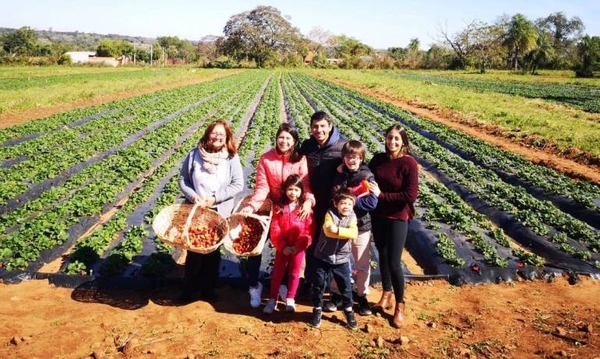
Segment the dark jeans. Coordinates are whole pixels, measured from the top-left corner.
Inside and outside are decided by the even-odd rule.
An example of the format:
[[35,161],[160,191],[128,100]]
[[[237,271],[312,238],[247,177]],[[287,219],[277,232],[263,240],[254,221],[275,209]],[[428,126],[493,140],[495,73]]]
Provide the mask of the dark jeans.
[[[318,261],[314,255],[314,250],[322,229],[323,220],[324,219],[317,220],[317,214],[315,211],[315,231],[313,236],[311,245],[306,248],[305,255],[304,283],[310,285],[314,285],[315,279],[316,281],[315,274],[316,262]],[[326,214],[323,212],[323,219]]]
[[254,287],[258,285],[259,280],[260,268],[262,261],[262,253],[261,255],[248,257],[247,262],[247,268],[246,266],[248,277],[248,283],[250,287]]
[[216,288],[218,278],[221,256],[219,248],[213,252],[206,254],[201,254],[189,251],[187,253],[184,271],[184,293],[191,294],[200,290],[207,294]]
[[408,230],[408,222],[376,217],[372,219],[372,230],[374,241],[379,257],[379,267],[381,274],[383,291],[394,291],[394,296],[397,303],[404,303],[404,288],[405,282],[401,259],[407,236]]
[[336,264],[331,264],[315,258],[315,268],[314,275],[315,277],[313,291],[313,305],[315,308],[319,307],[323,308],[323,298],[325,290],[328,287],[331,276],[335,279],[342,297],[342,302],[343,308],[352,307],[353,304],[350,267],[348,263]]

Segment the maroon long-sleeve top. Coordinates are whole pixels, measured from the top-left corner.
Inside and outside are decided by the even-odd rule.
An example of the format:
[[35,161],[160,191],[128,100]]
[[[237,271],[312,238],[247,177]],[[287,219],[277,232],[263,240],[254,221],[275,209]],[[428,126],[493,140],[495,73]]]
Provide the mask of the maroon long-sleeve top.
[[381,191],[376,209],[371,213],[375,217],[381,217],[398,220],[407,221],[413,218],[415,214],[414,203],[416,201],[418,193],[418,167],[417,163],[413,157],[406,155],[396,159],[392,159],[385,153],[377,153],[370,162],[369,166]]

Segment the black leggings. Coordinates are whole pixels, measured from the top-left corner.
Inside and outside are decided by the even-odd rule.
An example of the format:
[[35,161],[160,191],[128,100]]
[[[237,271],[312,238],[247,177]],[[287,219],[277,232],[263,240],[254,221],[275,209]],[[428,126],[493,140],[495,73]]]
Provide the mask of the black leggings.
[[383,290],[390,291],[393,289],[396,303],[404,303],[404,275],[402,267],[402,254],[406,241],[408,230],[408,222],[383,218],[373,218],[372,223],[372,231],[376,248],[379,256],[379,266],[381,274]]
[[184,291],[189,294],[192,294],[197,291],[201,290],[207,293],[212,291],[216,288],[219,275],[219,270],[221,258],[220,249],[218,247],[215,251],[207,254],[201,254],[189,251],[187,252],[184,271]]

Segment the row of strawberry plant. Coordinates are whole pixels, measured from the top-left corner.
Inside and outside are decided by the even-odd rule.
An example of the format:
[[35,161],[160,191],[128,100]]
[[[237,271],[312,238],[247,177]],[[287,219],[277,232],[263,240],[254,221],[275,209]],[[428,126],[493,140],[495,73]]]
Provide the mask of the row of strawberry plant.
[[[198,106],[212,97],[209,90],[205,90],[204,94],[184,88],[178,91],[179,95],[167,100],[158,101],[150,106],[143,108],[134,109],[136,113],[119,113],[109,116],[104,116],[75,129],[67,129],[48,136],[42,136],[34,141],[26,142],[19,146],[14,146],[7,149],[5,156],[12,156],[18,154],[27,158],[12,166],[0,168],[0,179],[10,187],[15,187],[14,191],[6,192],[5,196],[14,197],[40,181],[50,180],[59,174],[84,161],[101,159],[103,152],[134,139],[142,134],[151,130],[150,124],[156,122],[156,116],[163,116],[168,120],[168,115],[201,96],[201,101],[196,100],[191,106]],[[94,135],[88,136],[87,133],[94,131]]]
[[[205,107],[211,112],[200,122],[188,122],[187,126],[192,124],[176,142],[177,151],[173,154],[169,153],[166,161],[161,163],[154,172],[155,180],[145,180],[142,189],[146,190],[144,196],[136,195],[136,201],[127,203],[118,215],[122,218],[127,216],[127,224],[116,228],[108,228],[110,232],[108,236],[101,230],[97,231],[90,237],[78,242],[72,259],[74,261],[65,268],[68,273],[79,272],[82,268],[87,269],[89,265],[84,262],[85,258],[77,258],[77,253],[87,254],[92,253],[91,259],[95,260],[104,252],[102,261],[97,261],[94,266],[101,274],[118,275],[123,274],[134,257],[144,252],[149,253],[153,260],[146,265],[147,260],[140,260],[142,268],[146,268],[144,272],[150,272],[149,268],[159,265],[157,269],[168,267],[174,261],[169,259],[172,252],[168,247],[156,243],[147,236],[143,237],[138,235],[131,237],[130,233],[152,233],[150,226],[156,211],[163,208],[165,204],[172,204],[180,194],[177,184],[179,167],[183,158],[196,143],[197,137],[201,135],[209,121],[216,118],[232,118],[232,123],[242,127],[245,121],[239,115],[245,107],[255,100],[251,94],[256,91],[260,82],[256,81],[254,86],[248,86],[245,91],[230,93],[231,99],[224,101],[215,102]],[[97,238],[112,238],[109,249],[105,249],[107,241],[97,241]],[[185,128],[186,124],[176,124],[175,128]],[[137,274],[137,270],[131,269],[130,273]],[[145,224],[140,221],[141,217],[145,217]],[[189,119],[196,118],[192,112]],[[158,196],[155,192],[165,191]],[[165,274],[153,272],[154,275]],[[155,210],[145,210],[153,207]],[[140,205],[141,200],[146,201]],[[142,190],[136,190],[137,194]]]
[[384,71],[379,74],[383,77],[399,77],[408,80],[440,85],[457,87],[471,91],[484,93],[489,92],[506,94],[531,98],[537,98],[552,101],[582,109],[587,112],[600,113],[600,88],[592,86],[552,83],[529,83],[513,81],[479,80],[459,78],[454,78],[447,76],[440,76],[410,72],[398,72]]
[[[456,169],[458,165],[455,163],[447,164],[448,158],[452,158],[452,162],[456,156],[449,156],[448,151],[443,149],[439,151],[433,156],[431,156],[431,146],[436,146],[434,141],[425,140],[423,137],[414,132],[410,134],[416,147],[421,147],[422,152],[431,157],[436,157],[437,162],[432,162],[439,168],[444,171],[448,168]],[[597,235],[594,230],[581,223],[576,223],[575,227],[572,224],[570,228],[579,228],[580,230],[576,233],[590,236],[591,238],[589,243],[591,243],[590,248],[594,251],[596,251],[595,247],[596,245],[595,236]],[[575,256],[585,260],[591,260],[591,253],[584,250],[575,250],[576,255]],[[558,212],[558,215],[562,218],[568,218],[568,216],[552,207],[546,207],[544,213],[553,213]],[[489,182],[490,178],[494,178],[493,173],[485,173],[478,177],[480,182]],[[541,221],[540,225],[545,226],[553,224],[560,227],[560,223],[571,223],[578,220],[569,217],[569,221],[565,222],[555,221],[548,224],[544,224]],[[506,184],[502,184],[508,188],[512,188],[511,191],[521,194],[515,197],[522,198],[523,190]],[[464,165],[462,169],[449,172],[451,176],[457,176],[465,172]],[[493,203],[491,204],[499,206],[510,213],[515,213],[505,206],[504,207],[497,203]],[[520,213],[524,215],[532,213],[533,212],[521,209]],[[524,218],[522,218],[523,223],[531,224]],[[351,102],[346,95],[343,100],[346,101]],[[571,238],[571,243],[574,238],[578,238],[576,235]],[[369,108],[368,106],[364,110],[369,112]],[[355,103],[356,106],[360,107],[360,103]],[[327,92],[325,87],[321,92]],[[380,114],[374,118],[381,118]],[[468,162],[461,159],[464,164]],[[563,244],[562,249],[566,248]],[[535,201],[535,198],[530,200]],[[517,210],[517,207],[512,208]],[[423,151],[424,148],[428,148],[427,149]],[[390,121],[384,121],[388,123]],[[424,147],[424,145],[430,147]],[[530,205],[534,205],[532,202]],[[530,216],[526,218],[530,219]],[[373,111],[372,107],[370,110]]]
[[[364,126],[365,123],[372,123],[369,117],[351,117],[356,115],[357,111],[353,109],[352,100],[337,98],[338,94],[332,94],[326,92],[316,84],[311,82],[305,78],[297,80],[302,82],[310,96],[314,96],[324,100],[333,98],[338,101],[342,100],[345,103],[329,101],[326,105],[331,114],[337,119],[336,124],[339,124],[343,127],[348,125],[358,134],[361,141],[365,142],[370,151],[382,151],[383,136],[380,133],[382,128],[370,126]],[[460,201],[459,211],[450,210],[448,205],[444,205],[446,217],[440,215],[441,212],[431,211],[428,220],[436,219],[439,222],[454,222],[452,228],[455,231],[460,233],[460,237],[471,243],[476,251],[483,254],[485,259],[489,264],[501,267],[505,267],[508,263],[506,258],[499,255],[496,248],[491,243],[495,240],[488,238],[484,240],[484,235],[481,234],[482,230],[476,230],[470,226],[477,222],[470,217],[474,217],[474,211],[466,211],[468,207],[464,202]],[[446,196],[450,196],[448,192],[442,192],[438,184],[436,192],[446,194]],[[382,124],[384,128],[393,122],[393,120],[389,120]],[[502,245],[510,249],[508,242],[503,242]],[[478,223],[482,221],[483,216],[478,215]],[[321,93],[328,93],[327,96],[321,97]],[[440,201],[432,203],[442,206]],[[434,182],[425,182],[433,186]],[[423,189],[427,188],[423,183]],[[488,220],[487,226],[491,226]],[[455,200],[455,197],[449,197]],[[472,254],[468,257],[474,257]],[[457,263],[463,263],[458,260]],[[363,116],[367,115],[363,112]]]
[[[86,188],[71,194],[72,187],[66,185],[62,190],[63,195],[50,196],[58,201],[54,209],[48,211],[17,229],[11,229],[11,234],[3,233],[0,242],[0,254],[7,267],[14,268],[22,267],[36,258],[42,250],[64,242],[67,228],[77,223],[81,217],[94,216],[102,212],[103,207],[115,201],[116,196],[124,190],[143,171],[148,169],[153,158],[159,157],[164,150],[170,146],[168,140],[172,135],[161,134],[158,128],[150,134],[159,146],[150,142],[138,141],[110,156],[97,164],[109,165],[95,171],[84,170],[79,183],[88,184]],[[173,127],[179,131],[183,128],[180,124]],[[197,114],[186,120],[194,122]],[[111,180],[102,177],[109,172]],[[95,173],[98,177],[92,179],[91,173]],[[36,238],[34,247],[29,244]],[[68,199],[61,200],[66,195],[71,195]],[[62,222],[62,226],[54,224]],[[55,218],[54,222],[47,219]],[[197,111],[206,111],[204,108]]]

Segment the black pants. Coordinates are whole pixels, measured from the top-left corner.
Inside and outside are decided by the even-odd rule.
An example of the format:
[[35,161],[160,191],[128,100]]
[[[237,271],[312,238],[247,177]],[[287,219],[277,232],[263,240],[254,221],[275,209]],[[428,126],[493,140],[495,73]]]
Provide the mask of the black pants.
[[404,303],[404,273],[402,267],[402,254],[406,241],[408,230],[408,222],[383,218],[372,218],[372,231],[375,244],[379,257],[379,266],[381,274],[383,290],[390,291],[393,289],[396,303]]
[[184,280],[184,293],[191,294],[201,290],[204,294],[212,292],[216,288],[219,272],[219,268],[221,257],[220,249],[219,248],[213,252],[206,254],[201,254],[189,251],[188,250],[185,263]]

